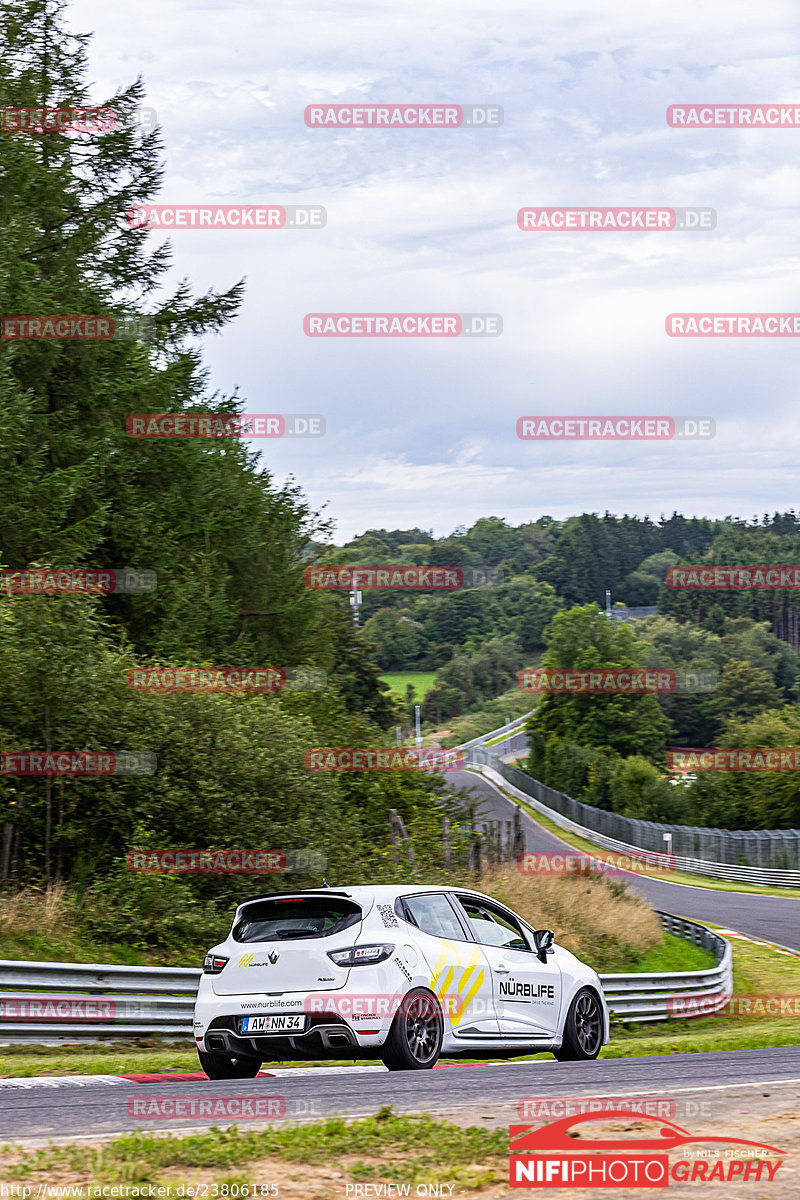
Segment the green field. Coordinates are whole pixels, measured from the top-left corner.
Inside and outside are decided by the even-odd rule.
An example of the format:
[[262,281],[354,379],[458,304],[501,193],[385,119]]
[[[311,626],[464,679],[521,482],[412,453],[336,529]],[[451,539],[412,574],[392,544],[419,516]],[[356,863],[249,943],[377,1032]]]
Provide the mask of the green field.
[[416,702],[421,702],[427,691],[434,686],[436,672],[398,672],[382,674],[381,679],[399,699],[405,702],[406,696],[406,688],[410,684],[414,687]]

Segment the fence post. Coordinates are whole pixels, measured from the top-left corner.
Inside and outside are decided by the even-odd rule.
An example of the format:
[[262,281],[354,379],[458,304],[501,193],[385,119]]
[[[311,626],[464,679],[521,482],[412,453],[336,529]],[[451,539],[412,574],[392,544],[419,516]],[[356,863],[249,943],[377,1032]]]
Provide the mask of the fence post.
[[449,818],[446,814],[443,818],[443,840],[444,862],[444,869],[449,870],[451,866],[451,852],[450,829],[450,823]]
[[515,805],[514,812],[514,857],[516,858],[524,852],[524,833],[522,827],[521,814],[519,806]]
[[396,809],[390,809],[390,823],[392,834],[392,845],[397,846],[397,836],[404,842],[409,862],[412,865],[416,865],[415,860],[415,856],[409,835],[402,818]]
[[494,866],[494,847],[492,822],[483,822],[483,832],[486,843],[486,848],[487,862],[490,869]]
[[12,839],[13,835],[14,827],[12,822],[6,821],[3,825],[3,834],[2,851],[0,857],[0,882],[6,882],[9,875]]

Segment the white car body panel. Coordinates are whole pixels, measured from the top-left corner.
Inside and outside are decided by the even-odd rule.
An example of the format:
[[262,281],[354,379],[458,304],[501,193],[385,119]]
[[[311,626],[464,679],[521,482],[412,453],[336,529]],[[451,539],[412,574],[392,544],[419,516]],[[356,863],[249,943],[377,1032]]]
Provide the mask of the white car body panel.
[[[532,947],[531,927],[499,902],[469,888],[380,885],[278,894],[287,897],[335,897],[353,901],[362,908],[362,922],[329,936],[287,941],[238,942],[231,934],[208,953],[229,959],[220,974],[202,974],[196,1001],[194,1031],[199,1051],[254,1054],[266,1061],[283,1058],[375,1057],[388,1036],[398,1002],[413,989],[422,988],[437,994],[443,1014],[442,1055],[559,1049],[571,1000],[582,987],[590,987],[600,999],[604,1020],[603,1044],[609,1041],[609,1013],[597,973],[557,944],[542,962],[535,951],[478,943],[462,925],[460,936],[441,937],[416,927],[394,910],[399,897],[428,904],[433,896],[462,894],[476,902],[484,901],[514,918]],[[238,1019],[244,1016],[305,1013],[316,1034],[259,1033],[255,1042],[238,1032]],[[390,955],[380,962],[339,967],[328,956],[328,951],[383,944],[394,947]],[[237,908],[234,929],[245,911],[249,900]],[[266,893],[260,901],[274,899]]]

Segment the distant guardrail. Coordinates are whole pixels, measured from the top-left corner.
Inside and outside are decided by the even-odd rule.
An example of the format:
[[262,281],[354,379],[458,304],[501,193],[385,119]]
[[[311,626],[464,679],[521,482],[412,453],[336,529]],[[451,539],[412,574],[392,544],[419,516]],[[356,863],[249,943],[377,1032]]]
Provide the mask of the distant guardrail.
[[[680,853],[679,834],[727,834],[738,843],[749,841],[748,852],[755,855],[759,833],[786,834],[782,844],[787,855],[800,855],[800,831],[728,831],[669,825],[632,819],[587,805],[551,788],[492,754],[490,750],[477,746],[467,751],[467,765],[506,785],[527,803],[561,828],[603,848],[630,854],[644,851],[662,853],[669,849],[662,838],[665,832],[673,835],[673,856],[677,870],[723,880],[745,882],[766,886],[800,888],[800,869],[763,866],[717,861]],[[618,827],[637,836],[635,842],[612,836],[593,826]],[[568,813],[580,814],[582,822],[574,820]]]
[[[193,1033],[193,1007],[201,970],[189,968],[163,968],[5,960],[0,961],[0,1045],[59,1039],[90,1041],[157,1034],[191,1038]],[[730,943],[704,926],[664,913],[658,914],[667,931],[714,950],[718,965],[705,970],[679,973],[640,973],[600,975],[614,1021],[639,1022],[669,1019],[668,998],[678,996],[719,997],[720,1008],[732,991],[732,960]]]
[[476,737],[452,749],[467,750],[474,747],[484,746],[488,742],[504,734],[509,734],[522,729],[534,710],[528,712],[506,724],[485,734]]

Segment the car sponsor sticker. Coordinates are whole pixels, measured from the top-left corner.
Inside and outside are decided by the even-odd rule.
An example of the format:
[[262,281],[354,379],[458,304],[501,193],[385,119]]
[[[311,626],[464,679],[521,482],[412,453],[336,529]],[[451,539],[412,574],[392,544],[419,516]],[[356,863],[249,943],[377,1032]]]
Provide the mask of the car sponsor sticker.
[[468,947],[466,943],[461,949],[448,939],[442,939],[442,947],[431,978],[431,989],[443,1004],[453,1025],[458,1024],[464,1017],[470,1004],[484,984],[485,974],[480,949],[475,945]]

